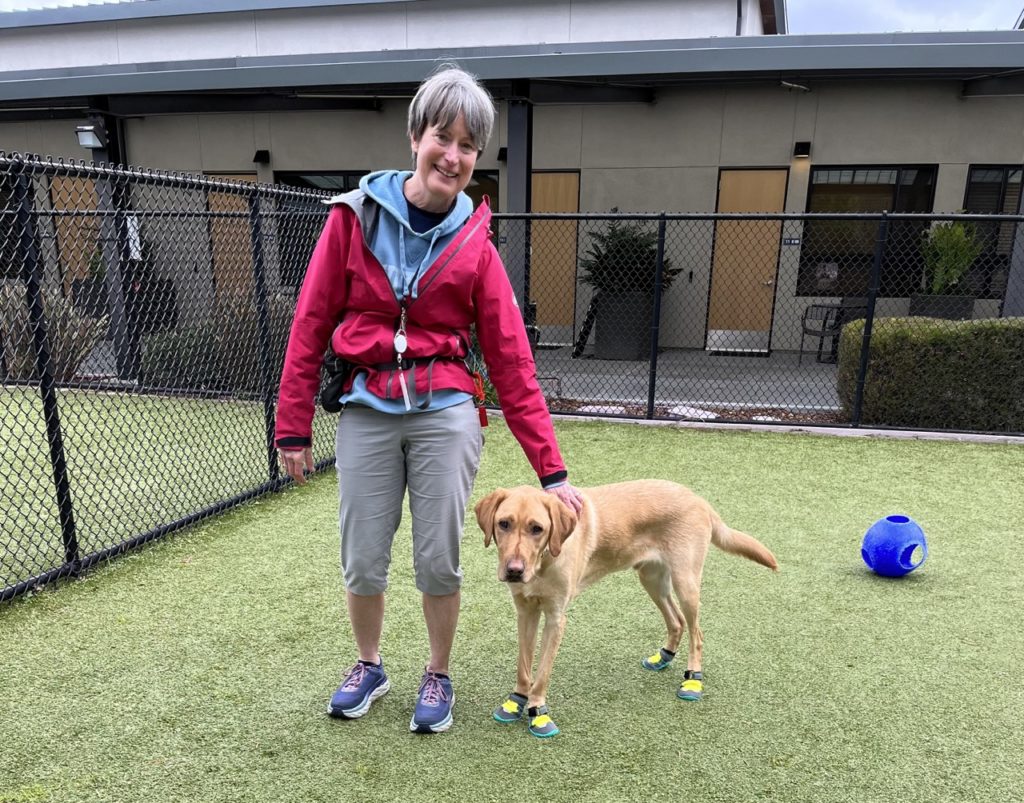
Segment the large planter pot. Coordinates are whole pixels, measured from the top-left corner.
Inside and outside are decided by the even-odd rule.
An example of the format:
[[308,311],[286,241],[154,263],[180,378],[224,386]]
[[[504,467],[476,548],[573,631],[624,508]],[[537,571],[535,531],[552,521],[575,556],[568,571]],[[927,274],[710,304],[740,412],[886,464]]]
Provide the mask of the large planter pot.
[[973,317],[974,297],[967,295],[942,295],[920,294],[911,294],[909,312],[910,316],[928,317],[952,320],[968,320]]
[[649,358],[650,352],[652,298],[650,293],[643,291],[628,291],[619,293],[602,292],[596,300],[596,328],[594,356],[599,359],[622,360],[643,360]]

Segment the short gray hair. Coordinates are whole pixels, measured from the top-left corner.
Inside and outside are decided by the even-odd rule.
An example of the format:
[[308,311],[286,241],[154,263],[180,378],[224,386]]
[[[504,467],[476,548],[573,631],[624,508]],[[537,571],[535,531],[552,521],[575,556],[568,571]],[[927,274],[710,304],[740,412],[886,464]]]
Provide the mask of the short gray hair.
[[492,97],[475,77],[453,64],[443,64],[435,73],[422,82],[409,106],[408,115],[408,132],[416,141],[420,139],[428,126],[449,127],[461,113],[464,117],[469,134],[480,153],[484,150],[491,136],[495,117],[495,109]]

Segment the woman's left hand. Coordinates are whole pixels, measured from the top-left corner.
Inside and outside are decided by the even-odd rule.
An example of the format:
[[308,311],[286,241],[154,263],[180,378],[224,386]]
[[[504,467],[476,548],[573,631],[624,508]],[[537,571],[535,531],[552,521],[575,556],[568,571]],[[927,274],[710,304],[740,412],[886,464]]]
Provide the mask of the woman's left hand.
[[577,515],[582,511],[582,493],[568,482],[561,485],[547,489],[545,491],[556,496]]

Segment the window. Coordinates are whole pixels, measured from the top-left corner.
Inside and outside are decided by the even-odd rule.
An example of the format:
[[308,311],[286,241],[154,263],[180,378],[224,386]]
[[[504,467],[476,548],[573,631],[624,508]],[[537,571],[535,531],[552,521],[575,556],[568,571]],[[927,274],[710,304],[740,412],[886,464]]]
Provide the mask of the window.
[[360,170],[358,171],[327,171],[311,172],[279,171],[274,174],[275,183],[308,190],[329,192],[333,194],[337,194],[357,189],[361,177],[370,171]]
[[[990,221],[975,225],[982,245],[982,250],[969,275],[971,291],[979,298],[1001,298],[1005,294],[1011,252],[1017,229],[1017,223]],[[967,212],[983,214],[1019,214],[1021,201],[1022,166],[972,166],[969,173],[964,207]]]
[[[369,171],[337,171],[303,172],[275,172],[275,182],[298,188],[329,192],[337,194],[357,189],[361,178]],[[488,195],[492,211],[498,212],[498,171],[475,171],[465,191],[473,202],[474,208],[480,203],[484,195]]]
[[[319,233],[319,224],[314,232],[310,229],[308,216],[290,218],[285,215],[280,224],[281,283],[286,286],[297,287],[301,284],[316,237]],[[328,192],[338,194],[358,188],[360,180],[368,171],[275,172],[275,183],[303,189]],[[472,201],[475,209],[485,194],[489,197],[492,211],[497,212],[498,196],[498,171],[475,171],[465,191]],[[284,209],[292,208],[308,212],[309,204],[298,200],[286,203]]]
[[[921,165],[917,166],[854,167],[817,167],[812,169],[807,212],[876,213],[884,211],[903,212],[931,212],[937,167]],[[797,292],[801,295],[861,296],[867,295],[879,224],[877,220],[853,220],[849,221],[808,221],[805,225]],[[928,225],[926,221],[895,221],[890,224],[886,251],[880,278],[880,296],[906,297],[918,287],[923,268],[919,249],[921,237]]]

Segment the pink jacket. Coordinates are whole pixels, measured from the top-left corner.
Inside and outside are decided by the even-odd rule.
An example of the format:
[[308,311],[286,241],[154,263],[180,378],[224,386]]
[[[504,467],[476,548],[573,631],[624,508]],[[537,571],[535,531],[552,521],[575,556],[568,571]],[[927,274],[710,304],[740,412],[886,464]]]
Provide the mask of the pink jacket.
[[[407,359],[441,357],[432,365],[432,389],[455,389],[473,393],[474,383],[462,359],[468,355],[472,323],[507,423],[543,484],[549,484],[567,477],[545,400],[536,378],[536,369],[520,310],[498,254],[489,236],[490,209],[486,202],[481,204],[420,280],[418,297],[407,304]],[[319,388],[321,364],[328,342],[338,356],[367,369],[367,389],[383,398],[402,398],[394,367],[386,365],[395,361],[394,338],[401,309],[385,271],[362,238],[362,222],[374,201],[355,192],[333,207],[315,248],[299,295],[284,362],[277,412],[276,443],[280,448],[311,446],[314,399]],[[415,370],[417,394],[428,392],[427,369],[422,365]]]

